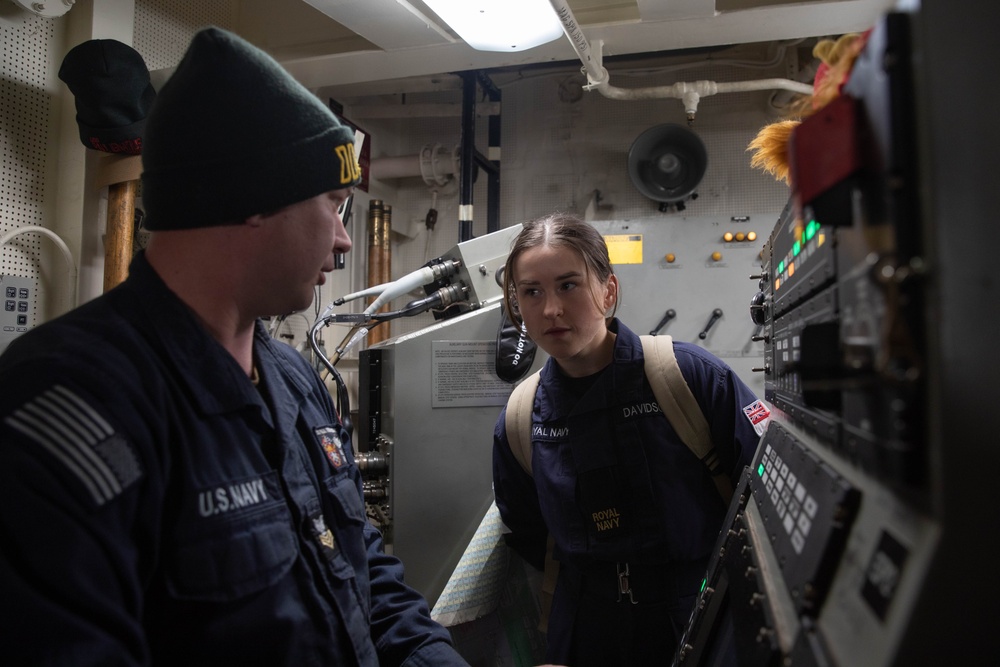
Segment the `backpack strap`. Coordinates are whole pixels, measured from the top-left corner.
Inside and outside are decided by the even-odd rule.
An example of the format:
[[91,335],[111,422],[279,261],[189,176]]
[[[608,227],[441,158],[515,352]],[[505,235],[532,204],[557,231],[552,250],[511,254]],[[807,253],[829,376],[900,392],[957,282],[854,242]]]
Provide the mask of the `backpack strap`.
[[718,453],[712,442],[710,428],[702,411],[683,376],[674,354],[672,337],[643,335],[640,338],[645,359],[645,373],[658,403],[678,435],[693,453],[706,465],[724,501],[728,506],[733,494],[731,479],[722,468]]
[[[534,399],[539,384],[541,371],[537,371],[526,378],[514,388],[506,406],[505,426],[508,442],[515,458],[528,475],[532,475],[531,457],[532,449],[531,436]],[[560,564],[554,558],[554,539],[550,532],[547,538],[543,574],[539,595],[540,611],[538,628],[542,633],[546,633]]]
[[[658,403],[678,435],[688,447],[707,467],[725,504],[729,504],[733,494],[731,480],[722,468],[716,449],[711,441],[710,428],[678,365],[674,354],[672,336],[640,336],[644,355],[644,370]],[[531,435],[533,405],[540,379],[539,371],[526,378],[514,388],[506,406],[505,423],[506,435],[512,452],[524,471],[532,476],[531,457],[532,450]],[[542,587],[539,596],[541,606],[539,629],[546,633],[559,565],[553,556],[554,541],[551,533],[547,538]]]
[[540,632],[547,634],[549,619],[560,567],[559,561],[554,558],[555,541],[553,536],[550,532],[547,536],[543,575],[539,592],[539,603],[540,607],[538,628]]
[[[698,403],[685,381],[673,351],[672,337],[668,335],[660,336],[641,335],[640,339],[643,348],[645,373],[658,403],[680,438],[708,469],[724,502],[728,505],[733,495],[732,481],[721,466],[721,461],[711,439],[710,428]],[[540,371],[529,376],[515,387],[508,401],[505,422],[507,438],[514,456],[525,471],[531,476],[531,430],[534,399],[540,379]]]
[[531,440],[532,416],[535,395],[539,384],[541,371],[537,371],[526,378],[516,386],[508,400],[505,418],[506,435],[513,454],[521,466],[528,474],[532,476],[531,457],[532,447]]

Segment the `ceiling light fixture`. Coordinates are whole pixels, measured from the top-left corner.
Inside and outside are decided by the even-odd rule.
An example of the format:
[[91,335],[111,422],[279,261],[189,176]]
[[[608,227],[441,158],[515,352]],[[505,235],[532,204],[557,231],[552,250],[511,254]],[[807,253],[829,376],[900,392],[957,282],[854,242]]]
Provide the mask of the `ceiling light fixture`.
[[15,4],[27,11],[39,16],[46,18],[57,18],[62,16],[68,12],[72,7],[76,0],[10,0]]
[[512,52],[525,50],[557,39],[563,35],[562,24],[549,0],[423,0],[426,4],[460,36],[472,48],[483,51]]

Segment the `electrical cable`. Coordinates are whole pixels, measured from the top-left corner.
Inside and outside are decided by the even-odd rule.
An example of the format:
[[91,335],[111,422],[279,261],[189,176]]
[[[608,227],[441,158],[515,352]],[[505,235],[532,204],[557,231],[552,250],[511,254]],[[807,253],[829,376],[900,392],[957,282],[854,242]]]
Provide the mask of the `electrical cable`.
[[68,310],[75,305],[77,284],[78,270],[72,255],[66,243],[54,232],[41,226],[27,225],[10,231],[0,235],[0,247],[6,244],[17,235],[28,233],[38,233],[51,239],[57,246],[62,253],[69,267],[68,278],[68,291],[67,300],[69,304]]
[[467,303],[466,299],[469,292],[467,285],[462,284],[458,285],[448,285],[423,298],[412,301],[402,308],[394,313],[396,317],[407,317],[416,315],[430,310],[442,308],[461,302]]
[[429,310],[448,306],[465,299],[468,295],[468,287],[463,284],[446,286],[423,298],[412,301],[402,309],[386,313],[370,314],[366,322],[354,324],[335,351],[333,359],[328,358],[320,346],[318,340],[318,332],[332,321],[333,317],[328,315],[317,319],[308,331],[309,344],[318,361],[322,364],[333,378],[337,389],[337,411],[346,430],[353,435],[353,423],[350,417],[350,398],[347,386],[341,375],[336,369],[336,364],[349,349],[367,335],[370,331],[383,322],[401,317],[412,316]]
[[394,281],[367,288],[358,292],[346,295],[335,300],[325,310],[321,319],[325,319],[332,313],[333,308],[352,300],[377,294],[376,298],[365,310],[363,314],[370,317],[384,304],[420,286],[430,284],[442,279],[455,275],[461,266],[461,262],[457,260],[443,260],[442,262],[429,266],[425,266],[405,275]]
[[353,437],[353,423],[350,416],[350,397],[346,383],[341,375],[323,352],[318,343],[317,336],[319,330],[323,324],[323,320],[318,319],[309,330],[309,341],[314,353],[332,376],[337,387],[337,402],[336,409],[345,430]]
[[381,323],[402,317],[410,317],[429,310],[442,308],[458,303],[467,303],[469,288],[463,284],[446,286],[423,298],[412,301],[403,308],[395,311],[366,315],[362,314],[363,321],[355,323],[334,350],[333,359],[327,357],[319,346],[317,336],[319,330],[333,321],[336,317],[331,315],[316,320],[309,332],[309,340],[314,352],[325,367],[333,374],[335,366],[347,351],[365,337],[372,330]]

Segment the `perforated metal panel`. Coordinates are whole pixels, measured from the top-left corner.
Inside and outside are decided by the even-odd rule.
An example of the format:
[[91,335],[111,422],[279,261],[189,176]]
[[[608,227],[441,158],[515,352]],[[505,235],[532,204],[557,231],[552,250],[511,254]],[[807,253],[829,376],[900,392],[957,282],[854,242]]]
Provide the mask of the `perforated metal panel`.
[[236,0],[206,2],[199,0],[137,0],[135,4],[135,21],[133,47],[141,54],[150,70],[155,70],[173,67],[178,64],[194,34],[201,28],[211,25],[232,30],[235,22]]
[[[68,18],[50,19],[39,17],[10,5],[0,8],[0,180],[0,235],[29,226],[55,227],[57,179],[59,103],[69,93],[56,75],[66,46],[62,38]],[[151,70],[176,66],[191,37],[200,28],[209,24],[229,28],[234,24],[236,1],[207,2],[169,0],[137,0],[135,8],[134,44]],[[16,235],[0,249],[0,273],[30,279],[38,299],[33,302],[28,323],[34,327],[46,311],[46,281],[61,280],[65,263],[49,240],[36,233],[22,233]],[[63,220],[63,225],[83,224]]]
[[[56,27],[54,19],[46,19],[26,14],[0,20],[0,235],[28,226],[44,226],[53,211],[51,167],[56,157],[50,130],[54,113],[50,77],[50,61],[56,48]],[[0,274],[19,276],[31,280],[36,292],[40,276],[43,239],[36,233],[23,233],[15,236],[0,249]],[[34,326],[38,311],[38,301],[33,301],[28,323]]]

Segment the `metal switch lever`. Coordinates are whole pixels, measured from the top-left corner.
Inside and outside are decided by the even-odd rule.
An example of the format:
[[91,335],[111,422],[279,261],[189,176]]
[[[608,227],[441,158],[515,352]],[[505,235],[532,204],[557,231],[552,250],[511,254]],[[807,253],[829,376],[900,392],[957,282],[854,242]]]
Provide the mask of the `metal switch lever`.
[[676,312],[672,309],[668,309],[665,313],[663,317],[653,330],[650,331],[650,335],[654,336],[658,334],[661,329],[672,319],[676,316]]
[[707,338],[708,332],[718,319],[723,315],[723,311],[718,308],[713,310],[711,318],[706,325],[704,330],[699,333],[699,338],[703,339]]

